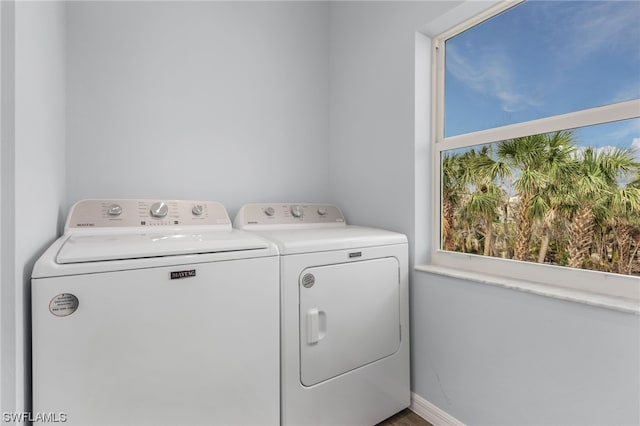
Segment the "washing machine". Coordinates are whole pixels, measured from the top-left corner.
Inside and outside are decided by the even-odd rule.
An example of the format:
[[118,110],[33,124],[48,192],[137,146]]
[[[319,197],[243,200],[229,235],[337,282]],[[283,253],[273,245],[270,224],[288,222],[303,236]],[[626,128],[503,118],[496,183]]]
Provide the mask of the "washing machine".
[[374,425],[410,405],[409,325],[408,304],[408,245],[405,235],[383,230],[347,225],[340,209],[333,205],[315,204],[249,204],[242,207],[234,221],[234,226],[267,238],[277,244],[280,255],[281,327],[281,415],[283,425]]
[[72,207],[62,236],[35,263],[32,278],[32,336],[33,418],[44,422],[59,421],[69,425],[273,425],[279,424],[279,264],[276,247],[258,236],[233,229],[228,215],[221,203],[200,201],[117,200],[83,200]]

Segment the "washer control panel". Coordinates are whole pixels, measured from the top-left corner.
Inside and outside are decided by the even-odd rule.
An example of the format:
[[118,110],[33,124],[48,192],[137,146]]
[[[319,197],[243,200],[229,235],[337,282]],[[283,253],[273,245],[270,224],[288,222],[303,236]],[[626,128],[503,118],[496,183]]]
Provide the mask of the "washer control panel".
[[264,226],[271,227],[275,225],[279,226],[298,225],[345,226],[345,221],[344,216],[339,208],[333,205],[327,204],[305,204],[301,203],[297,204],[281,203],[259,203],[257,204],[248,204],[242,207],[235,219],[234,224],[237,228],[248,228],[257,229]]
[[109,199],[110,200],[83,200],[78,202],[73,206],[64,231],[105,228],[143,228],[166,227],[203,226],[225,229],[231,229],[231,222],[224,206],[217,202],[206,201]]

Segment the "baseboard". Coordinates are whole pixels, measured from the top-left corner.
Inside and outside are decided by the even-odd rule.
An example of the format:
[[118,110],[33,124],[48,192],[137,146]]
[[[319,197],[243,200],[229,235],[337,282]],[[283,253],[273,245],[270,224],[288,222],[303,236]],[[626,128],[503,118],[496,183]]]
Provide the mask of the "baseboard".
[[414,393],[411,393],[411,404],[409,408],[415,413],[430,423],[435,426],[464,426],[464,424],[449,414],[418,395]]

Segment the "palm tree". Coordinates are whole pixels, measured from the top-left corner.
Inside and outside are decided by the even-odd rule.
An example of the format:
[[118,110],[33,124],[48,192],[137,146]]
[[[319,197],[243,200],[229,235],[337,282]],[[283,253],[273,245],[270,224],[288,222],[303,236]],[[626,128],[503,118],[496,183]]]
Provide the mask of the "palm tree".
[[612,160],[607,164],[611,167],[616,167],[637,179],[624,187],[620,187],[619,180],[610,183],[613,188],[607,200],[607,212],[606,223],[611,226],[613,238],[616,246],[614,256],[616,262],[615,269],[618,273],[631,274],[635,255],[633,248],[634,244],[634,233],[640,232],[640,163],[632,163],[635,152],[631,150],[619,150],[616,154],[621,157],[616,165]]
[[473,149],[465,154],[465,164],[469,172],[469,178],[470,196],[462,211],[463,215],[480,221],[481,232],[484,236],[483,255],[488,256],[493,254],[494,223],[499,216],[499,209],[505,203],[506,193],[500,183],[512,173],[507,164],[494,159],[489,146],[484,146],[477,152]]
[[585,149],[581,156],[574,159],[574,163],[577,172],[574,178],[570,181],[571,189],[567,198],[566,204],[572,213],[568,229],[569,237],[568,253],[569,257],[568,266],[573,267],[583,267],[588,261],[597,218],[604,221],[617,213],[629,210],[633,212],[638,212],[634,191],[619,191],[618,179],[621,173],[631,172],[636,165],[631,150],[618,149],[598,153],[591,147]]
[[467,179],[467,171],[463,163],[462,153],[445,153],[442,158],[442,192],[441,196],[442,202],[442,231],[443,249],[450,251],[455,250],[455,241],[454,237],[455,221],[455,214],[459,207],[465,191]]
[[544,216],[541,220],[540,243],[540,248],[538,253],[537,262],[544,264],[549,247],[551,236],[552,229],[554,225],[557,220],[557,205],[551,205],[550,203],[549,208],[545,213]]
[[498,151],[498,158],[517,171],[514,185],[517,192],[518,202],[517,232],[513,258],[519,260],[528,260],[530,253],[530,242],[532,237],[534,221],[544,218],[551,207],[549,200],[560,186],[560,182],[566,181],[572,170],[571,156],[575,149],[574,137],[572,131],[560,131],[552,133],[528,136],[504,141],[499,144]]
[[631,274],[633,260],[636,254],[632,251],[633,241],[633,229],[638,227],[637,223],[640,216],[640,188],[633,187],[619,189],[611,195],[609,208],[611,215],[610,221],[612,228],[612,233],[615,239],[617,252],[617,265],[616,269],[618,273],[627,274]]

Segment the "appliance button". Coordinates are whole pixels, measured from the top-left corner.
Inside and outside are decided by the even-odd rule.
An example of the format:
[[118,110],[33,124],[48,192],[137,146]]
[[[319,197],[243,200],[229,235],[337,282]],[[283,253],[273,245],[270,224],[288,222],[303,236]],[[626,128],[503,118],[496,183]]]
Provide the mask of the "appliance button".
[[297,218],[302,218],[304,213],[302,207],[298,205],[293,205],[292,207],[291,205],[290,211],[293,216]]
[[192,207],[192,214],[196,216],[199,216],[203,214],[204,210],[204,209],[203,205],[197,204]]
[[111,216],[119,216],[122,212],[122,208],[120,205],[116,204],[112,204],[108,207],[107,214]]
[[166,203],[164,202],[157,202],[153,204],[152,203],[150,210],[150,214],[154,217],[161,218],[166,216],[168,212],[168,207]]

